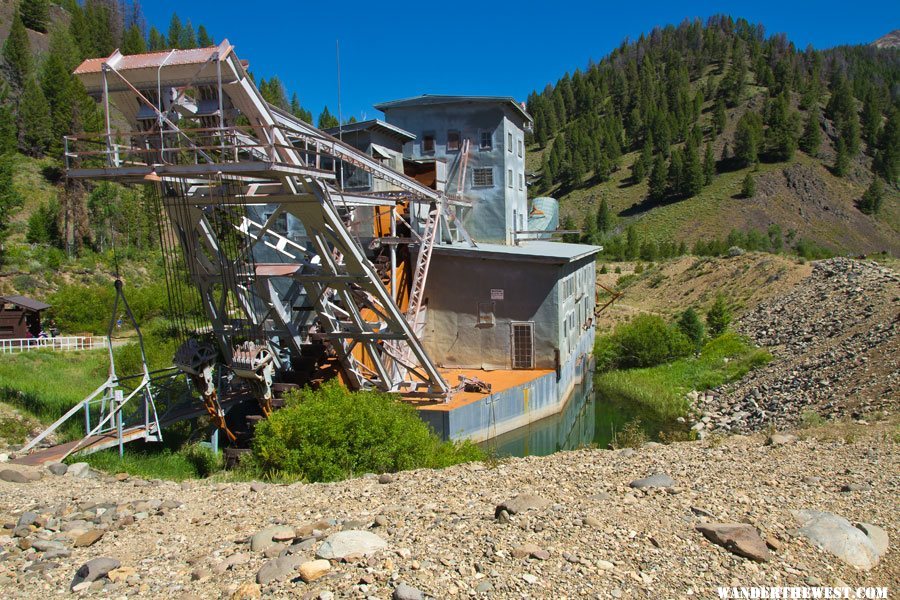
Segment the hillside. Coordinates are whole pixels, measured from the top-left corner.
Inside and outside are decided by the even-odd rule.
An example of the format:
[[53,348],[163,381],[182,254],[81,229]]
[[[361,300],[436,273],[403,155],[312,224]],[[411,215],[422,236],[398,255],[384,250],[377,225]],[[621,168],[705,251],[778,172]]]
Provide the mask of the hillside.
[[895,48],[900,47],[900,29],[894,30],[874,41],[872,45],[878,48]]
[[[764,231],[776,224],[795,241],[803,239],[837,253],[863,254],[900,251],[900,194],[897,189],[896,153],[898,113],[897,83],[900,79],[900,50],[862,46],[800,52],[783,35],[765,36],[762,27],[726,17],[714,17],[702,25],[698,20],[655,30],[633,42],[625,42],[608,56],[529,97],[528,106],[536,121],[527,167],[533,175],[533,190],[560,199],[562,219],[584,229],[604,199],[616,218],[606,241],[632,226],[642,239],[691,244],[699,239],[723,238],[731,229]],[[864,211],[858,204],[878,174],[884,189],[879,211]],[[662,164],[661,188],[652,186],[655,162]],[[757,188],[748,198],[741,189],[748,174]]]

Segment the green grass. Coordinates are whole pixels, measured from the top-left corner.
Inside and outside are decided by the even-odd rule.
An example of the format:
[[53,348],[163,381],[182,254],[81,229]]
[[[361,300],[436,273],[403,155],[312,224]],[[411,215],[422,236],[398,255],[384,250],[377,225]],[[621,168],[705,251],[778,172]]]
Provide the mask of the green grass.
[[[132,445],[126,447],[123,457],[119,457],[117,447],[88,455],[71,457],[68,462],[86,462],[98,470],[110,473],[125,472],[133,476],[151,479],[161,479],[177,481],[208,477],[222,468],[221,454],[217,457],[208,449],[195,444],[183,446],[175,452],[169,447],[152,444],[146,444],[142,446]],[[169,445],[178,445],[177,439],[174,444]]]
[[595,383],[598,394],[643,405],[665,419],[672,419],[686,415],[691,407],[686,394],[692,390],[710,389],[741,378],[752,369],[765,364],[771,360],[771,355],[764,350],[754,348],[745,340],[732,332],[706,343],[698,357],[686,358],[655,367],[606,372],[599,375]]
[[41,350],[3,356],[0,362],[0,400],[11,404],[44,422],[51,422],[98,387],[107,377],[107,355],[105,350],[98,350],[75,352],[57,352],[46,350]]

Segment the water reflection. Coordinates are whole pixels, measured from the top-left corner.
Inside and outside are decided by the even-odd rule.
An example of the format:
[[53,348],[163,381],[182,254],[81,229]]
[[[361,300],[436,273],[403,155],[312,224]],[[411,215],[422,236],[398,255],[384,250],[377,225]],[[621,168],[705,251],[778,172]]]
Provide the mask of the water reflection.
[[497,437],[484,443],[484,447],[499,456],[510,456],[547,455],[563,450],[570,450],[592,445],[603,448],[608,447],[618,432],[631,422],[638,420],[648,440],[659,441],[661,432],[686,429],[683,425],[660,418],[654,411],[649,411],[642,405],[613,398],[602,397],[594,393],[593,380],[589,379],[575,389],[564,410],[560,413]]

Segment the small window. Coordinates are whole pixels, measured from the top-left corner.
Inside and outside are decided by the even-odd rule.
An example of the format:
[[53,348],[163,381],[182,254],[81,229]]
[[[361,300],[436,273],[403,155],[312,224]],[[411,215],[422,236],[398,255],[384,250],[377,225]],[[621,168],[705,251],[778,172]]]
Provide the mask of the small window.
[[480,131],[480,149],[487,151],[492,149],[492,131]]
[[507,187],[511,189],[513,188],[513,174],[512,169],[508,169],[507,178]]
[[523,140],[519,138],[518,143],[518,157],[523,157],[524,150],[523,147]]
[[460,131],[448,131],[447,138],[447,151],[452,152],[459,151],[460,147]]
[[524,190],[524,175],[523,173],[519,173],[519,182],[518,189],[520,190]]
[[494,314],[494,302],[490,301],[478,302],[478,321],[476,326],[480,328],[486,328],[493,327],[495,323]]
[[485,168],[473,168],[473,187],[494,187],[493,170],[490,166]]
[[433,153],[435,149],[435,137],[433,133],[423,133],[422,149],[423,153]]
[[513,151],[513,136],[512,132],[508,132],[508,141],[507,146],[508,152],[512,153]]

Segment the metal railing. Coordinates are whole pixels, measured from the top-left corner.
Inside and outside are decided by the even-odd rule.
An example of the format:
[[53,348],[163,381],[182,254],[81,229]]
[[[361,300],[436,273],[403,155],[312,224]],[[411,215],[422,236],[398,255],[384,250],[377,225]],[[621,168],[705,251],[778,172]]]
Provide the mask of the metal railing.
[[88,350],[107,347],[107,342],[105,338],[97,336],[68,336],[64,337],[44,338],[32,338],[0,339],[0,354],[21,352],[43,349],[59,351],[69,351]]

